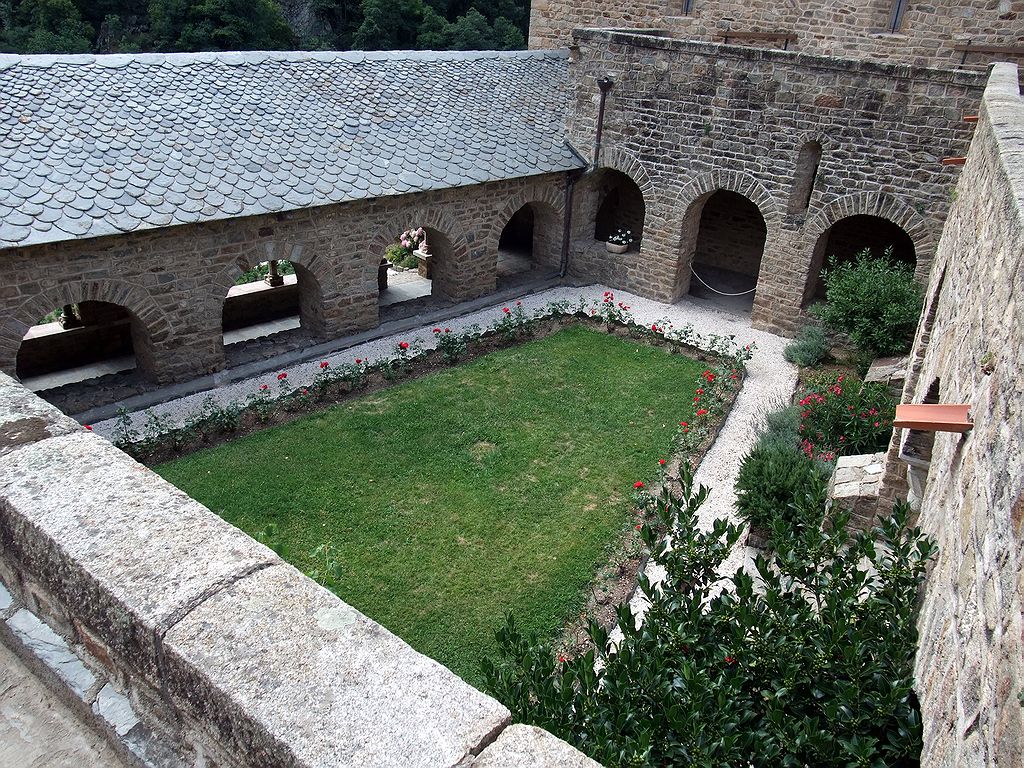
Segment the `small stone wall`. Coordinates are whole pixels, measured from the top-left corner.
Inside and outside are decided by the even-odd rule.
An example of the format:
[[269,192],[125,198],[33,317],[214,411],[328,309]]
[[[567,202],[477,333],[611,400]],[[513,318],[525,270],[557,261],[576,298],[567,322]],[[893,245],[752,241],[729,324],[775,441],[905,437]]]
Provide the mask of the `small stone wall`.
[[571,44],[571,31],[583,27],[652,28],[675,38],[722,42],[730,31],[791,34],[795,39],[746,40],[732,36],[730,43],[824,55],[951,68],[963,66],[980,69],[997,57],[986,53],[961,53],[954,46],[967,43],[977,46],[1024,46],[1024,4],[1016,0],[941,0],[929,3],[905,3],[906,9],[896,34],[889,32],[893,0],[858,2],[851,0],[813,0],[809,2],[768,2],[760,0],[692,0],[690,14],[684,12],[684,0],[644,0],[626,3],[610,3],[597,0],[532,0],[529,44],[532,49],[558,48]]
[[0,374],[0,638],[33,661],[118,746],[142,765],[223,767],[402,766],[597,766],[568,745],[539,730],[509,726],[509,710],[410,647],[143,466]]
[[[918,624],[920,639],[915,669],[924,725],[923,766],[1020,766],[1024,739],[1024,626],[1021,613],[1024,606],[1024,388],[1019,354],[1024,347],[1024,146],[1024,101],[1020,96],[1016,66],[1001,63],[993,68],[981,109],[981,115],[932,269],[923,318],[913,347],[902,402],[969,403],[974,426],[968,434],[931,433],[930,460],[918,472],[925,474],[918,523],[938,544],[938,555],[928,575]],[[907,492],[907,466],[898,456],[905,435],[897,429],[889,449],[882,489],[883,507]]]
[[[573,101],[569,117],[569,137],[581,152],[594,146],[599,108],[598,79],[608,77],[615,81],[607,100],[598,170],[615,169],[631,177],[644,195],[647,221],[640,250],[596,260],[587,226],[593,215],[593,173],[579,180],[572,217],[574,237],[569,269],[581,279],[596,280],[661,301],[672,301],[689,292],[691,264],[701,238],[701,214],[717,190],[743,196],[758,208],[767,230],[753,310],[754,326],[789,334],[799,325],[804,294],[817,278],[830,227],[851,216],[880,216],[903,229],[915,245],[918,278],[926,280],[956,178],[956,169],[941,165],[940,158],[965,153],[972,127],[960,118],[977,109],[985,78],[973,72],[954,72],[675,40],[608,30],[577,30],[570,68]],[[811,140],[821,144],[822,154],[807,210],[791,212],[789,202],[798,178],[800,150]],[[732,228],[744,224],[722,211],[720,222]]]

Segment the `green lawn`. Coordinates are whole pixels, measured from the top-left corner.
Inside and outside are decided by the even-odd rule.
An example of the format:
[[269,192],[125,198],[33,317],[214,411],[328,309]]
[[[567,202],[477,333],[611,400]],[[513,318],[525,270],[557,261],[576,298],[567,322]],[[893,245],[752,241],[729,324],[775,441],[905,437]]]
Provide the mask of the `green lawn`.
[[473,683],[480,685],[479,660],[493,649],[493,633],[510,609],[526,629],[555,633],[579,605],[608,544],[630,525],[627,506],[633,481],[652,478],[705,365],[686,358],[576,326],[549,337],[491,355],[157,467],[159,473],[238,527],[254,534],[275,522],[288,559],[304,571],[314,567],[309,553],[324,541],[334,542],[345,568],[334,590],[348,602]]

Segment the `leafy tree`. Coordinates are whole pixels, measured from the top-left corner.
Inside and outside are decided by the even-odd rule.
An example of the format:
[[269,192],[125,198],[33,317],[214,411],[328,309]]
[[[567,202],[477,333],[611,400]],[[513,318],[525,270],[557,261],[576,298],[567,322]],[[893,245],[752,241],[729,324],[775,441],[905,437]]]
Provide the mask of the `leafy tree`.
[[280,8],[274,0],[158,0],[152,0],[149,7],[151,31],[154,46],[159,50],[176,51],[223,50],[274,50],[287,49],[293,45],[294,37],[284,18]]
[[496,19],[493,26],[493,48],[497,50],[518,50],[526,48],[526,41],[521,30],[506,18],[502,16]]
[[363,20],[353,36],[352,47],[359,50],[397,50],[414,48],[418,30],[424,16],[424,6],[422,0],[362,0],[361,7]]
[[78,9],[71,0],[24,0],[16,8],[8,4],[2,16],[4,27],[0,44],[4,51],[18,53],[80,53],[90,51],[94,29],[82,19]]

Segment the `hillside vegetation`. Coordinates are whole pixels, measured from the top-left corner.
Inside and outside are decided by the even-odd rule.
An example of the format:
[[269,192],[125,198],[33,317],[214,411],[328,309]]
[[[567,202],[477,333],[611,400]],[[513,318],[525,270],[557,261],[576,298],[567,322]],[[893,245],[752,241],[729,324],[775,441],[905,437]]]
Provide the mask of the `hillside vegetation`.
[[416,49],[421,50],[508,50],[525,48],[530,0],[0,0],[0,51],[18,53],[105,53],[158,51],[277,50],[295,49],[360,50]]

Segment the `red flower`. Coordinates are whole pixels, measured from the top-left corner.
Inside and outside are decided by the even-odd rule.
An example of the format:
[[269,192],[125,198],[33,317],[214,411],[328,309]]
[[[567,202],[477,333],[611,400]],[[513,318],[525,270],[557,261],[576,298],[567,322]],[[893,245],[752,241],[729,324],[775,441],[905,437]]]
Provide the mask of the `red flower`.
[[409,343],[404,341],[399,343],[399,348],[404,351],[405,350],[409,349]]
[[268,389],[268,385],[266,384],[261,384],[259,389],[261,390],[259,391],[265,391]]
[[651,326],[651,330],[655,332],[659,331],[658,330],[658,328],[656,324],[652,324]]
[[355,358],[355,363],[358,365],[362,363],[364,361],[360,358]]
[[700,402],[700,398],[699,396],[695,396],[693,402],[697,403]]
[[306,388],[302,388],[301,390],[301,394],[303,395],[307,395],[308,394],[308,390]]
[[704,416],[708,414],[708,411],[705,409],[698,409],[695,415],[699,417]]
[[727,665],[731,665],[735,664],[736,660],[733,656],[729,655],[728,654],[725,658],[725,662]]
[[445,328],[444,331],[444,333],[449,333],[451,332],[450,328]]
[[659,459],[659,465],[664,466],[665,466],[667,462],[666,461],[665,459]]
[[278,381],[282,381],[286,379],[287,379],[287,373],[285,372],[280,372],[277,377]]
[[688,427],[688,422],[684,421],[680,421],[680,426],[684,427]]
[[501,310],[506,314],[510,314],[510,310],[511,311],[508,307],[505,307]]
[[645,485],[642,481],[638,481],[633,485],[634,489],[642,489],[646,486]]
[[696,394],[700,395],[704,394],[704,390],[702,388],[698,388],[697,390],[696,388]]
[[558,659],[559,663],[564,663],[566,662],[566,658],[563,656],[559,656]]
[[441,329],[436,327],[433,329],[433,333],[437,334],[441,333]]
[[874,427],[876,427],[876,428],[880,426],[880,422],[876,421],[874,423]]
[[522,306],[522,301],[517,301],[516,304],[516,306]]
[[83,425],[83,428],[88,431],[93,431],[93,427],[91,425],[85,424],[87,425]]
[[636,524],[635,529],[639,531],[640,530],[643,528],[642,524]]
[[321,370],[324,370],[330,367],[328,366],[330,365],[328,361],[321,361],[320,366]]

